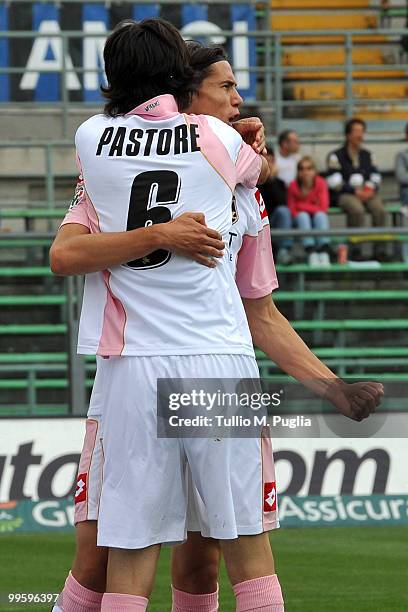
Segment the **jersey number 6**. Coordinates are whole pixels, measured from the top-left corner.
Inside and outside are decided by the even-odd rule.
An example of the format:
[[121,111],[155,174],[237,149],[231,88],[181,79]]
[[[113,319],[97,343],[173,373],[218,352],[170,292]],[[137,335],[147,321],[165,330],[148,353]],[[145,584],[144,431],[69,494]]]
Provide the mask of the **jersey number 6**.
[[[149,171],[141,173],[134,178],[130,199],[127,223],[127,231],[170,221],[172,216],[168,206],[177,203],[179,198],[181,183],[179,175],[172,171],[160,170],[162,171]],[[171,253],[163,249],[159,249],[142,258],[127,262],[126,266],[136,269],[148,269],[161,266],[167,263],[171,257]]]

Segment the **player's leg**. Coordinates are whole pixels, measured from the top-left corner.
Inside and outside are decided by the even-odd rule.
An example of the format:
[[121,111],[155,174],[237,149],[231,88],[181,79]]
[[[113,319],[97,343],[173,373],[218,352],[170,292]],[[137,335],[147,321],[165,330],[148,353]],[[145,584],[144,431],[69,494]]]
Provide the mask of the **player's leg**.
[[172,612],[216,612],[218,608],[218,579],[221,550],[219,541],[211,538],[205,538],[198,532],[189,532],[186,542],[172,549],[171,565],[172,585]]
[[[103,462],[103,454],[100,439],[100,420],[98,416],[94,415],[86,421],[86,431],[80,460],[75,497],[76,554],[71,570],[66,580],[64,587],[54,611],[73,612],[84,612],[90,610],[99,610],[106,583],[107,549],[102,547],[97,547],[97,528],[98,508],[101,489]],[[99,405],[96,398],[100,396],[97,376],[94,388],[93,395],[91,399],[90,412]]]
[[148,600],[153,588],[155,574],[160,551],[160,545],[155,545],[140,549],[132,549],[110,548],[107,572],[107,591],[103,597],[101,611],[128,609],[142,612],[147,609]]
[[274,561],[267,532],[256,535],[248,536],[240,536],[234,540],[222,540],[221,545],[228,573],[236,598],[236,612],[283,612],[284,608],[283,596],[278,578],[275,572]]
[[104,547],[97,547],[97,520],[89,520],[76,524],[76,552],[71,571],[72,575],[80,584],[88,589],[102,593],[106,591],[106,574],[108,558],[108,549]]
[[141,610],[145,609],[153,584],[160,545],[164,543],[179,543],[185,539],[186,512],[185,471],[185,460],[179,440],[157,437],[157,378],[165,378],[169,371],[177,371],[171,357],[117,357],[109,359],[110,369],[103,424],[104,473],[98,523],[98,545],[110,547],[107,574],[107,592],[103,597],[102,610],[116,605],[122,607],[128,605]]
[[[264,612],[281,612],[283,608],[282,596],[275,571],[272,553],[266,532],[279,526],[277,511],[276,481],[269,427],[263,427],[252,431],[253,437],[230,438],[227,433],[217,432],[216,437],[185,439],[183,441],[193,480],[205,508],[209,536],[220,539],[223,547],[230,577],[237,596],[237,611],[256,611],[264,608]],[[241,381],[259,377],[255,361],[248,357],[236,355],[224,360],[221,356],[205,357],[211,363],[218,376],[217,385],[223,392],[231,392],[232,376]],[[201,367],[201,372],[206,373],[205,362]]]
[[106,585],[106,574],[108,549],[96,546],[97,532],[97,522],[93,520],[88,520],[76,524],[76,553],[72,568],[65,582],[64,588],[59,597],[58,602],[54,608],[54,612],[87,612],[100,610],[103,595]]

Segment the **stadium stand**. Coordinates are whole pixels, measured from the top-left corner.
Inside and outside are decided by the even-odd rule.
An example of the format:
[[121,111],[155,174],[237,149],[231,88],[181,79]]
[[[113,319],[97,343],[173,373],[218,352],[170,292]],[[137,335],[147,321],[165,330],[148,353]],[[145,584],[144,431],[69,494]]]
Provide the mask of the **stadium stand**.
[[[0,142],[0,183],[2,190],[0,209],[0,416],[13,415],[67,414],[71,412],[68,390],[72,382],[70,337],[77,321],[72,319],[66,280],[53,277],[48,267],[47,254],[49,244],[72,194],[76,179],[72,140],[75,125],[98,108],[94,101],[77,103],[65,96],[56,105],[21,101],[3,105],[2,132],[15,138]],[[406,69],[400,43],[406,16],[405,7],[382,9],[380,1],[360,0],[273,0],[257,3],[257,26],[264,34],[257,39],[258,88],[255,106],[265,119],[273,143],[281,129],[295,125],[308,139],[321,160],[334,142],[340,142],[342,125],[338,120],[355,113],[370,121],[369,134],[380,134],[386,172],[392,170],[393,156],[388,150],[399,148],[404,120],[408,119]],[[408,322],[405,305],[408,297],[407,264],[397,262],[372,266],[333,265],[329,268],[311,268],[305,264],[278,267],[281,288],[274,297],[279,307],[319,357],[340,374],[356,378],[375,377],[380,381],[395,377],[408,380]],[[388,176],[385,187],[390,227],[400,225],[399,206],[395,183]],[[283,380],[276,366],[258,351],[257,355],[262,375],[273,380]],[[89,393],[95,366],[93,357],[83,359],[86,389]],[[338,209],[330,209],[334,225],[344,228],[344,217]],[[395,244],[405,237],[391,235],[387,239]],[[376,151],[375,141],[369,147]]]
[[[407,111],[400,104],[406,97],[406,68],[401,62],[399,38],[393,37],[391,27],[405,27],[405,22],[395,23],[395,17],[405,17],[406,9],[401,7],[384,9],[382,3],[365,0],[335,0],[329,3],[318,0],[274,0],[272,4],[271,26],[273,31],[282,32],[284,77],[283,89],[286,98],[296,101],[314,101],[320,104],[306,106],[303,110],[305,116],[311,119],[344,118],[344,110],[335,105],[325,106],[324,101],[345,100],[350,93],[367,119],[400,119],[408,117]],[[378,33],[380,25],[390,29]],[[344,35],[332,34],[333,30],[342,31]],[[308,35],[302,34],[300,30],[308,30]],[[363,103],[371,99],[371,105]],[[358,29],[356,35],[351,32]]]

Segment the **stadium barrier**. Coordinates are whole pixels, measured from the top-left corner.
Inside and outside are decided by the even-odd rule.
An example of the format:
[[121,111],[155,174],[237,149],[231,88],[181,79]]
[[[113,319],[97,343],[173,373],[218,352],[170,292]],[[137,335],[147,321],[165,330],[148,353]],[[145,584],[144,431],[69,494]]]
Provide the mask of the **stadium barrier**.
[[[52,308],[61,314],[51,322],[4,323],[0,325],[0,337],[21,338],[50,337],[64,340],[65,351],[43,351],[44,364],[41,364],[41,352],[28,350],[24,356],[19,350],[16,355],[0,352],[0,370],[3,374],[2,391],[25,391],[27,401],[5,411],[3,405],[2,414],[49,414],[51,409],[60,414],[82,414],[86,412],[87,392],[92,384],[94,361],[76,356],[76,340],[82,291],[82,277],[59,279],[57,284],[48,266],[0,266],[0,279],[11,283],[15,279],[33,278],[45,283],[40,294],[4,295],[0,297],[0,306],[10,310],[34,308],[38,312]],[[374,375],[367,373],[376,367],[404,369],[407,352],[404,346],[372,346],[366,338],[361,347],[353,347],[347,339],[349,335],[363,330],[375,334],[400,331],[400,340],[407,336],[408,321],[400,316],[385,319],[371,314],[358,318],[345,314],[341,319],[325,318],[326,304],[368,304],[391,303],[404,303],[408,297],[408,289],[365,289],[360,286],[356,289],[306,290],[305,275],[309,273],[320,278],[333,274],[337,278],[352,279],[358,272],[360,280],[362,274],[387,275],[393,274],[404,275],[408,269],[408,263],[373,264],[363,263],[356,266],[335,264],[329,268],[311,268],[306,264],[278,267],[278,272],[296,278],[296,287],[291,291],[278,291],[273,295],[276,302],[294,307],[293,327],[299,332],[312,334],[311,345],[319,356],[343,376],[353,372],[355,377],[366,378]],[[17,246],[26,239],[28,248],[35,248],[35,241],[51,241],[53,233],[20,233],[0,234],[0,244],[4,241],[10,245],[15,240]],[[67,389],[71,395],[68,402],[57,405],[45,405],[37,400],[37,391],[46,389]],[[346,237],[371,235],[371,228],[341,228],[329,231],[331,235]],[[262,375],[276,377],[276,367],[258,352],[259,363]],[[377,228],[379,238],[382,232],[387,232],[395,239],[405,236],[407,228]],[[306,234],[299,230],[276,231],[276,233],[298,237]],[[322,345],[323,334],[334,334],[331,347]],[[303,309],[309,303],[312,307],[312,319],[303,318]],[[311,235],[328,234],[313,229]],[[403,372],[398,372],[403,378],[408,376]],[[383,377],[388,373],[378,373]]]
[[[278,498],[280,517],[283,526],[380,525],[407,524],[408,497],[406,493],[406,466],[408,459],[408,449],[404,437],[381,437],[381,428],[377,435],[368,438],[330,437],[325,436],[305,438],[297,436],[293,428],[287,437],[274,436],[274,451],[278,488]],[[4,434],[0,457],[4,469],[0,474],[2,501],[0,505],[0,535],[45,531],[53,532],[71,530],[73,525],[73,497],[76,487],[76,477],[84,430],[84,420],[79,418],[37,419],[4,419],[1,424]],[[387,417],[397,431],[404,415],[394,414]],[[335,417],[329,414],[325,419],[328,426]]]
[[[78,29],[65,29],[57,4],[45,3],[33,21],[33,30],[6,29],[8,11],[18,11],[19,7],[34,5],[35,0],[29,0],[28,4],[0,2],[0,45],[4,51],[0,69],[0,79],[3,86],[0,104],[23,108],[35,102],[45,107],[50,106],[61,110],[63,137],[69,133],[69,113],[73,108],[94,107],[100,103],[99,85],[104,77],[101,68],[103,43],[109,32],[108,24],[117,22],[126,12],[137,18],[162,12],[180,27],[184,36],[227,43],[240,88],[250,106],[261,108],[270,130],[277,133],[288,127],[298,129],[305,133],[321,133],[321,127],[334,132],[339,130],[338,119],[330,119],[334,111],[344,119],[357,114],[367,114],[371,128],[377,131],[401,130],[408,111],[404,81],[406,63],[364,63],[355,60],[355,50],[372,45],[390,45],[398,48],[401,38],[408,35],[408,29],[331,29],[324,33],[311,29],[272,29],[276,20],[271,3],[253,0],[216,0],[200,3],[187,3],[180,0],[145,1],[140,7],[130,0],[122,0],[123,10],[118,12],[95,0],[89,2],[73,1],[78,5],[94,6],[94,11],[86,13]],[[313,90],[307,76],[322,72],[322,66],[308,63],[291,66],[285,59],[285,51],[289,46],[315,43],[316,39],[321,48],[329,50],[335,43],[346,50],[339,63],[331,63],[324,68],[329,83],[327,95],[319,86]],[[374,75],[380,83],[382,75],[395,74],[396,83],[391,86],[368,82]],[[376,117],[385,103],[389,106],[391,116]],[[324,122],[324,114],[317,120],[312,114],[320,109],[328,113]],[[13,50],[23,39],[27,43],[18,53]],[[7,58],[16,55],[18,65],[11,65]],[[299,85],[288,83],[303,75]],[[53,58],[46,56],[49,45],[53,51]],[[220,6],[217,16],[211,11]],[[173,19],[171,10],[177,10]],[[360,76],[367,75],[366,82]],[[20,23],[16,18],[11,23]]]

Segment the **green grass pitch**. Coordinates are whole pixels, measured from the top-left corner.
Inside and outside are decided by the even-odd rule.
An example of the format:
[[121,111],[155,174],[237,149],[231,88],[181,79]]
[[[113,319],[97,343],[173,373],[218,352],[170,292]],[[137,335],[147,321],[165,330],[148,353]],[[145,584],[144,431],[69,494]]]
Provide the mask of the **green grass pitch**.
[[[326,528],[282,529],[272,534],[272,542],[277,568],[286,599],[285,612],[383,612],[408,610],[407,567],[408,527],[333,527]],[[1,612],[16,610],[49,612],[50,607],[27,605],[20,607],[10,607],[4,602],[5,592],[58,592],[62,585],[73,556],[74,548],[74,539],[72,535],[54,534],[0,536],[1,563],[0,572]],[[148,612],[166,612],[170,611],[169,548],[162,551],[154,592]],[[220,611],[225,612],[235,612],[234,599],[223,568],[221,578]]]

